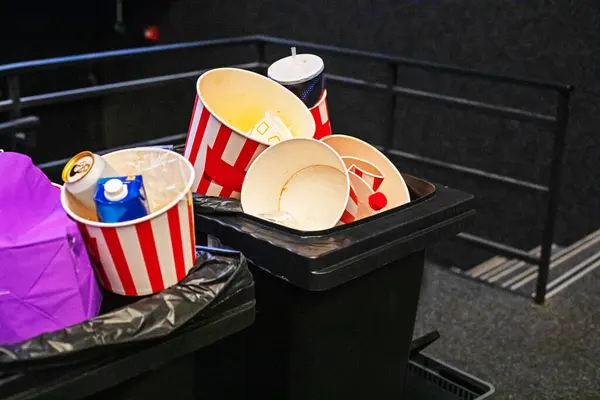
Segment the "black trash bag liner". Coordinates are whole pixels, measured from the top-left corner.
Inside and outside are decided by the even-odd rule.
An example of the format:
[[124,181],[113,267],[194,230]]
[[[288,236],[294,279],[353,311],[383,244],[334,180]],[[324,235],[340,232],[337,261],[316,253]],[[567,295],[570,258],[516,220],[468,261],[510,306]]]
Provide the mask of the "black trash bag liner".
[[197,246],[199,251],[194,267],[182,282],[159,293],[143,298],[136,298],[117,296],[121,302],[128,301],[132,303],[76,325],[57,331],[42,334],[36,337],[16,344],[0,346],[0,371],[7,372],[27,369],[44,368],[88,361],[92,358],[107,355],[107,347],[116,346],[134,346],[164,337],[179,329],[185,329],[185,324],[202,312],[215,307],[249,285],[253,281],[245,257],[240,252],[222,249],[204,248]]
[[235,214],[243,212],[240,200],[232,198],[206,196],[195,194],[193,196],[194,212],[200,214]]

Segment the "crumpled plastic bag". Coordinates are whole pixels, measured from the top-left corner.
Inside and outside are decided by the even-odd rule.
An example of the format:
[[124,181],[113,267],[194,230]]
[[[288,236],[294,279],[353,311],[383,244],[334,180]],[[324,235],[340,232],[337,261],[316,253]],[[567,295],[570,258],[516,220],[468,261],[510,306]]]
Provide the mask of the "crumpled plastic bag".
[[234,214],[243,212],[240,200],[231,198],[205,196],[193,193],[194,213],[207,214]]
[[127,151],[119,151],[106,154],[103,157],[117,173],[123,176],[132,175],[142,175],[150,213],[161,210],[181,195],[189,181],[189,170],[186,164],[178,157],[170,151],[148,151],[148,148],[140,148],[141,152],[134,149],[127,149]]
[[0,154],[0,259],[0,344],[15,343],[45,332],[54,331],[94,317],[98,314],[102,298],[82,237],[76,224],[67,216],[60,203],[60,190],[56,189],[39,168],[35,167],[29,157],[16,153],[5,152]]
[[[61,330],[43,334],[31,339],[12,345],[0,346],[0,370],[9,371],[17,371],[21,368],[52,366],[86,361],[93,357],[106,355],[107,347],[129,345],[162,338],[181,328],[208,307],[214,307],[248,286],[252,281],[245,257],[238,251],[205,248],[199,252],[194,267],[183,281],[161,292],[108,312],[97,317]],[[117,297],[121,301],[131,301],[131,298]]]

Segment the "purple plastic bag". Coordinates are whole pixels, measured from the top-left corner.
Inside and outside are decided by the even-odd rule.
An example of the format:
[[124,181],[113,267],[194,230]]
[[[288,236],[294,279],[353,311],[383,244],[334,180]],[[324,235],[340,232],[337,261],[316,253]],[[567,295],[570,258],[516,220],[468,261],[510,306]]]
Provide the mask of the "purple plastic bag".
[[0,243],[0,344],[12,344],[48,332],[61,329],[97,316],[101,303],[102,295],[95,278],[82,237],[75,222],[69,219],[60,202],[60,190],[54,187],[40,169],[34,166],[30,158],[19,153],[0,153]]

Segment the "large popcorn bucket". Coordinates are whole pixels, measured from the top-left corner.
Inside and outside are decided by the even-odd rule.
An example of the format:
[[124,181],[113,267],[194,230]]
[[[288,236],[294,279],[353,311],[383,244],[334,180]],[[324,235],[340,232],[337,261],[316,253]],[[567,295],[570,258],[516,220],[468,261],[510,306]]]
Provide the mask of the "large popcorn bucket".
[[[147,216],[130,221],[115,223],[102,223],[63,187],[61,191],[61,201],[64,209],[78,224],[101,283],[108,291],[127,296],[141,296],[156,293],[181,281],[192,267],[195,259],[195,244],[194,223],[191,188],[195,177],[194,169],[190,162],[179,154],[158,148],[135,148],[115,152],[102,156],[121,175],[131,175],[142,174],[151,212]],[[159,167],[154,165],[147,168],[135,163],[144,157],[162,160]],[[157,179],[155,174],[159,174],[164,180]]]
[[322,93],[320,97],[315,106],[310,109],[311,114],[315,122],[316,129],[313,137],[318,140],[324,137],[328,136],[332,134],[331,123],[329,116],[326,98],[327,98],[327,90],[325,89]]
[[294,94],[276,82],[261,75],[245,70],[230,68],[212,69],[204,74],[197,80],[197,94],[187,137],[184,154],[194,167],[197,174],[192,186],[194,192],[205,195],[239,198],[244,178],[249,167],[256,157],[270,145],[278,143],[282,138],[269,135],[269,130],[259,129],[252,133],[255,125],[269,113],[278,117],[289,129],[294,137],[303,137],[312,138],[315,131],[315,123],[309,110]]

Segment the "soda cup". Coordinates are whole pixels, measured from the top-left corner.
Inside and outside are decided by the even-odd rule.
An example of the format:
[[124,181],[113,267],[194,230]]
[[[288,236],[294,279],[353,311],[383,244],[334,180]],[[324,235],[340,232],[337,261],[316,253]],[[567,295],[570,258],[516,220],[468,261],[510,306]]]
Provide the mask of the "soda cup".
[[148,215],[148,205],[141,174],[134,176],[103,178],[98,181],[96,193],[94,198],[97,212],[99,222],[111,223],[131,221]]
[[277,61],[270,66],[267,73],[269,77],[294,93],[297,97],[301,99],[308,108],[314,107],[318,102],[325,88],[324,75],[324,61],[319,57],[312,54],[296,54],[295,47],[293,47],[291,56],[286,57]]

